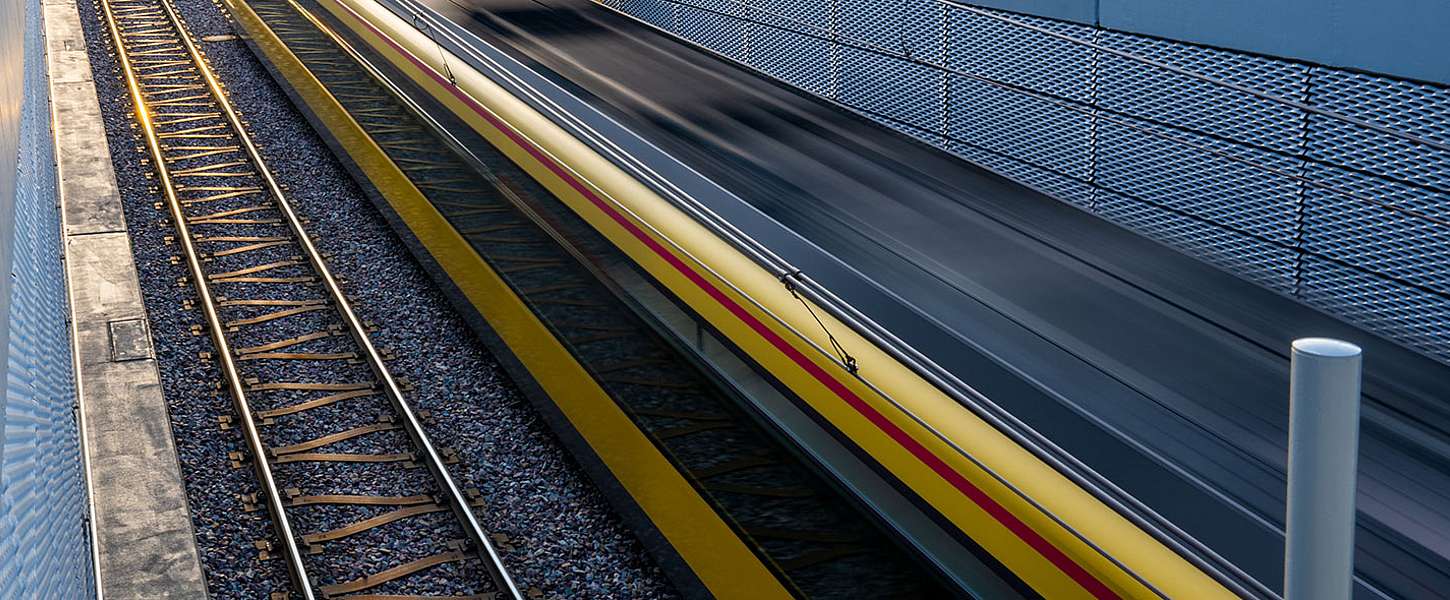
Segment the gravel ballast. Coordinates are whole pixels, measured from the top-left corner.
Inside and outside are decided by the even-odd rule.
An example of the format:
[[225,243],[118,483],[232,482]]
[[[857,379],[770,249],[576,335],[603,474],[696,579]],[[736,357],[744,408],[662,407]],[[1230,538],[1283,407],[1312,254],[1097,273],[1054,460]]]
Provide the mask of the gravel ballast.
[[[235,32],[220,7],[206,0],[179,0],[176,4],[197,39],[219,40],[199,42],[274,172],[312,232],[364,318],[378,325],[372,340],[397,354],[388,366],[415,387],[409,398],[415,408],[432,411],[428,432],[437,445],[457,449],[461,461],[451,469],[461,486],[481,490],[485,506],[479,513],[485,528],[511,539],[503,559],[521,587],[537,587],[549,598],[670,598],[676,596],[654,564],[485,349],[261,65],[242,41],[225,36]],[[190,333],[202,321],[199,311],[183,309],[183,301],[196,299],[191,287],[176,284],[186,274],[184,265],[171,263],[177,249],[165,242],[175,231],[156,204],[161,201],[143,158],[129,102],[100,12],[92,3],[80,3],[91,59],[143,290],[208,585],[214,598],[260,598],[289,586],[280,561],[259,561],[254,542],[272,536],[266,512],[244,513],[239,495],[257,492],[253,470],[232,468],[227,453],[244,450],[239,433],[218,427],[218,417],[234,415],[230,398],[216,386],[221,372],[198,355],[212,350],[208,337]],[[327,529],[358,518],[344,510],[317,510],[303,523],[307,531]],[[388,539],[369,540],[384,548]]]

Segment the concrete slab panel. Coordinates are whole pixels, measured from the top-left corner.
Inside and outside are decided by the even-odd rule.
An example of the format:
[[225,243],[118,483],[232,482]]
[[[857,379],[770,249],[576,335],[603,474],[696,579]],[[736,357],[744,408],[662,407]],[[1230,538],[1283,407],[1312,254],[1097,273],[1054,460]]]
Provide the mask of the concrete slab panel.
[[127,319],[108,322],[112,361],[118,362],[152,358],[152,351],[150,338],[144,319]]
[[207,592],[166,404],[163,397],[129,239],[76,7],[72,0],[45,0],[46,29],[67,272],[76,356],[77,385],[91,498],[100,590],[104,596],[116,598],[206,598]]
[[[67,199],[63,204],[66,235],[126,231],[120,199],[105,138],[105,132],[93,83],[87,79],[68,82],[52,82],[52,103],[57,125],[56,138],[61,194]],[[66,63],[52,62],[52,66],[66,67]],[[87,60],[85,72],[90,73]]]

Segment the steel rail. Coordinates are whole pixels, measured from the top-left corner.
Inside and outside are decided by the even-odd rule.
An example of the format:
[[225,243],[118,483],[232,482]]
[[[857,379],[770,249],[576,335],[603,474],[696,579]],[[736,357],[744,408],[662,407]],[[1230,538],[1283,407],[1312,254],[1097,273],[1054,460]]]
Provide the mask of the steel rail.
[[443,458],[426,434],[416,413],[404,398],[401,387],[386,365],[382,355],[367,334],[367,327],[359,317],[294,210],[226,96],[214,74],[202,59],[195,45],[182,28],[170,0],[159,0],[182,35],[182,41],[197,64],[207,86],[235,131],[238,140],[249,156],[313,269],[319,277],[357,344],[363,348],[365,360],[382,383],[390,403],[403,418],[404,429],[410,439],[425,455],[425,464],[442,488],[448,503],[474,544],[499,591],[520,600],[525,597],[507,571],[501,556],[469,506],[465,496],[447,469]]
[[513,206],[603,284],[617,295],[625,293],[615,289],[615,283],[577,247],[571,239],[559,229],[558,224],[542,214],[493,173],[490,167],[430,113],[410,96],[350,43],[296,0],[282,0],[299,16],[335,46],[342,54],[355,62],[363,73],[396,99],[408,113],[418,119],[428,132],[442,139],[448,150],[458,155],[462,162],[472,168]]
[[[224,333],[225,329],[193,242],[189,227],[150,115],[143,91],[127,54],[125,43],[109,0],[101,0],[101,6],[128,89],[131,100],[172,219],[178,231],[177,241],[181,247],[199,299],[225,380],[240,418],[246,443],[254,459],[254,463],[278,539],[282,546],[289,574],[304,600],[315,600],[313,588],[282,501],[282,496],[267,458],[266,447],[259,434],[245,390],[245,386],[233,357],[233,351]],[[178,38],[186,38],[185,32],[169,11]],[[193,54],[194,66],[201,70],[203,63],[199,56]]]
[[[384,363],[384,359],[367,334],[367,329],[310,237],[229,100],[220,83],[191,38],[170,0],[158,0],[180,43],[249,160],[314,271],[343,320],[353,340],[363,349],[363,358],[380,382],[389,402],[402,418],[403,429],[414,446],[423,453],[423,462],[440,487],[448,505],[464,529],[499,592],[517,600],[525,597],[508,573],[502,559],[449,472],[441,454],[430,441],[417,416],[404,397],[401,386]],[[266,457],[266,448],[259,435],[232,349],[224,335],[225,330],[210,289],[145,102],[145,96],[125,54],[123,38],[108,0],[101,0],[126,75],[128,86],[167,200],[190,271],[197,283],[196,287],[228,385],[243,421],[243,430],[263,484],[263,489],[296,586],[305,599],[313,600],[314,592],[282,502],[282,497]]]

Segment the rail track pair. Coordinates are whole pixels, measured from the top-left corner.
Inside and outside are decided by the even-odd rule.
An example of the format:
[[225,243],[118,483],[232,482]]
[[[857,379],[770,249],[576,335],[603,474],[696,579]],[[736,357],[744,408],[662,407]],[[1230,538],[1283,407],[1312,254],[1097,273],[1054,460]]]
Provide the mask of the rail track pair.
[[100,5],[169,216],[212,343],[225,390],[233,400],[238,418],[220,417],[221,425],[240,429],[248,452],[232,454],[233,463],[254,465],[260,492],[241,498],[249,510],[267,510],[277,539],[257,542],[262,557],[284,560],[295,589],[273,597],[328,598],[522,598],[494,543],[471,510],[478,494],[465,494],[445,468],[450,452],[433,446],[404,394],[405,385],[392,375],[380,352],[267,164],[170,0],[101,0]]
[[452,132],[467,130],[436,107],[421,106],[405,88],[407,78],[363,54],[345,32],[335,29],[315,0],[244,0],[246,4],[417,189],[420,194],[542,322],[647,437],[797,597],[942,597],[934,582],[841,499],[825,482],[723,391],[729,385],[715,381],[680,348],[663,338],[622,299],[631,293],[611,289],[630,279],[628,262],[612,245],[494,148],[457,139]]

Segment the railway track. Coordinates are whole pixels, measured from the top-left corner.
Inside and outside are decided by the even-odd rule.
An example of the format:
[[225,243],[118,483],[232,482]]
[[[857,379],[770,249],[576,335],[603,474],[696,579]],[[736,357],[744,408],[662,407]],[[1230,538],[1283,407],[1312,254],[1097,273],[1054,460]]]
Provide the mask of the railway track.
[[256,472],[259,492],[241,496],[245,510],[267,510],[276,539],[258,541],[259,558],[285,561],[294,589],[274,593],[273,598],[524,598],[504,566],[496,545],[473,514],[478,492],[461,490],[446,468],[451,451],[433,446],[421,425],[427,414],[408,406],[406,384],[389,373],[385,353],[379,350],[278,183],[170,0],[102,0],[100,5],[154,170],[154,177],[177,235],[172,239],[190,276],[178,283],[193,286],[205,325],[193,330],[209,334],[216,350],[200,358],[217,363],[223,377],[218,389],[233,398],[236,415],[219,417],[219,426],[239,430],[247,450],[230,456],[236,467],[250,461]]
[[677,348],[657,334],[608,287],[606,271],[626,263],[610,245],[497,152],[467,150],[439,137],[446,124],[431,123],[420,108],[402,101],[391,77],[358,53],[349,42],[318,16],[326,12],[307,0],[235,0],[249,6],[445,218],[551,330],[638,426],[799,597],[943,597],[938,585],[840,500],[835,491],[744,411]]

